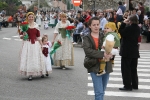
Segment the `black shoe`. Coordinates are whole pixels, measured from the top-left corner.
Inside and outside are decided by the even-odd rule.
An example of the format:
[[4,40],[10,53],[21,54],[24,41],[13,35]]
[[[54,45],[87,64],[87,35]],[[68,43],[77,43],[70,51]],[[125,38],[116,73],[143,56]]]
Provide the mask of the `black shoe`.
[[41,78],[44,78],[44,75],[42,75]]
[[47,78],[49,75],[50,74],[46,74]]
[[138,90],[138,87],[134,88],[136,87],[132,87],[132,89]]
[[61,69],[66,69],[66,67],[64,66],[60,66]]
[[32,76],[29,76],[28,81],[32,81]]
[[119,90],[128,91],[132,91],[132,88],[128,88],[122,87],[124,88],[119,88]]
[[62,66],[62,69],[65,70],[67,68],[64,66]]

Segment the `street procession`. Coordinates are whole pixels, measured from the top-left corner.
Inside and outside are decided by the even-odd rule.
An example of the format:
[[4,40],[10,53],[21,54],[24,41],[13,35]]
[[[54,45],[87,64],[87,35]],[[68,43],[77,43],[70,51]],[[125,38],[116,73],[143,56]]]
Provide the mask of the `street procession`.
[[150,100],[150,0],[0,0],[0,62],[0,100]]

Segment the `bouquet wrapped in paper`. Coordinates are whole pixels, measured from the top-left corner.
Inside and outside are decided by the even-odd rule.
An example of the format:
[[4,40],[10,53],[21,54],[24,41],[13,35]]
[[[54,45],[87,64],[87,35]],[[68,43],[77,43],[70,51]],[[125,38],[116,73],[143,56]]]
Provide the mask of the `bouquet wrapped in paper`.
[[50,55],[54,54],[59,47],[61,47],[61,45],[62,45],[60,41],[56,41],[58,42],[55,42],[51,50]]
[[62,38],[66,38],[66,37],[70,38],[71,34],[75,28],[75,26],[68,26],[65,28],[59,28],[59,33],[61,34]]
[[28,22],[22,22],[20,25],[20,27],[24,35],[23,39],[26,40],[29,38],[27,33],[26,33],[29,27]]
[[59,28],[59,33],[60,33],[62,38],[66,38],[66,29],[64,28]]
[[[103,44],[104,48],[105,48],[105,52],[108,54],[110,54],[113,49],[114,45],[115,45],[114,36],[111,34],[107,36]],[[108,58],[107,61],[109,61]]]
[[71,34],[75,28],[75,26],[67,26],[66,29],[67,34],[66,35],[69,39],[71,35]]

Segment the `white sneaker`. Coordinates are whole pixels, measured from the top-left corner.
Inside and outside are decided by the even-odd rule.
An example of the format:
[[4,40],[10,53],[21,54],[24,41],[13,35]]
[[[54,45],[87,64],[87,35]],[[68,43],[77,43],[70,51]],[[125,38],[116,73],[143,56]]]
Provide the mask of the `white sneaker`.
[[67,68],[65,67],[61,68],[64,70]]
[[77,44],[75,41],[73,44]]
[[106,73],[104,70],[102,73],[98,73],[95,75],[100,76]]

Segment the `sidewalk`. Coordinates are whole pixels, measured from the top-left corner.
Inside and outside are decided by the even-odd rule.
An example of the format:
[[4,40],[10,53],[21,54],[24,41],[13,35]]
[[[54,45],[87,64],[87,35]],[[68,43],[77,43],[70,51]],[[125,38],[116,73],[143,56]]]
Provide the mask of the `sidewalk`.
[[150,43],[141,43],[140,46],[140,50],[150,50]]

